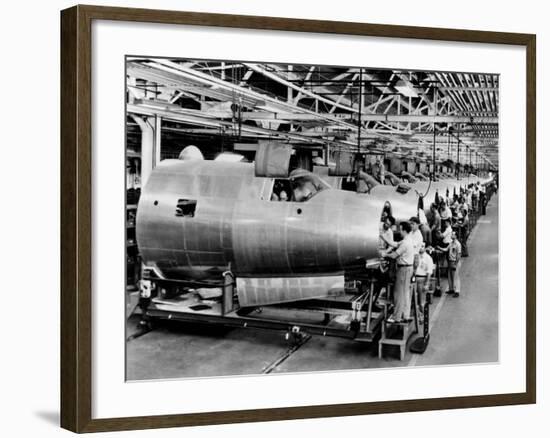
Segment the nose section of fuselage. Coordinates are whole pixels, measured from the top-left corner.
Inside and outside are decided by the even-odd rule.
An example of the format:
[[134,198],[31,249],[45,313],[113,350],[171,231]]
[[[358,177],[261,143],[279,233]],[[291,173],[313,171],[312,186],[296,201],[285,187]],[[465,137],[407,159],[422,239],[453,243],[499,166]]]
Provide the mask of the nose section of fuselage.
[[378,256],[378,244],[379,234],[380,212],[372,198],[367,194],[360,194],[352,193],[343,193],[343,206],[344,214],[342,219],[343,223],[340,239],[341,255],[342,263],[346,266],[352,264],[356,264],[358,260],[366,260],[374,258]]
[[334,244],[340,266],[346,268],[360,264],[364,266],[364,261],[378,256],[378,245],[380,214],[377,204],[368,194],[360,194],[339,190],[332,190],[327,195],[325,201],[334,207],[331,214],[334,231],[331,235],[335,240]]

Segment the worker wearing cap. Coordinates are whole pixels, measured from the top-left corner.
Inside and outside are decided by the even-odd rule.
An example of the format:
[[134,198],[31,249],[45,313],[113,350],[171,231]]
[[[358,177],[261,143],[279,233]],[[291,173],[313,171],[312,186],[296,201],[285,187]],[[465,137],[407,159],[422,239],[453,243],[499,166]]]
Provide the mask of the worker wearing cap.
[[410,223],[405,221],[400,223],[400,230],[403,238],[399,243],[396,249],[388,253],[387,257],[391,258],[396,260],[396,277],[394,289],[394,311],[392,316],[386,320],[391,323],[398,322],[411,322],[410,313],[411,303],[410,290],[411,280],[413,273],[413,265],[415,252],[411,236],[412,228]]

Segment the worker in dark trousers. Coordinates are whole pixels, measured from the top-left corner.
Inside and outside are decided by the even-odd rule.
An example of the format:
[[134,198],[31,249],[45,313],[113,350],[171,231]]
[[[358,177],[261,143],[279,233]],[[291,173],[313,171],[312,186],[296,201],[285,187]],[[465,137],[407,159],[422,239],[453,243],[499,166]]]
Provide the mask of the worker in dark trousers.
[[448,247],[447,253],[448,265],[448,278],[449,288],[446,293],[448,294],[452,294],[455,298],[459,297],[460,291],[460,280],[458,270],[458,266],[461,256],[462,251],[460,242],[458,240],[456,232],[453,232],[451,238],[452,240]]
[[458,216],[457,225],[459,240],[462,247],[462,257],[468,257],[468,250],[467,241],[469,233],[469,216],[467,207],[464,204],[460,209],[460,215]]
[[431,203],[430,210],[427,219],[428,219],[428,223],[430,227],[431,236],[429,245],[436,247],[435,246],[439,243],[441,236],[441,218],[435,203]]
[[486,215],[486,209],[487,201],[485,191],[482,187],[480,190],[480,201],[481,215]]
[[[434,254],[435,256],[437,278],[437,286],[436,291],[434,294],[436,297],[441,295],[440,291],[440,284],[441,272],[444,265],[444,262],[448,262],[448,258],[447,255],[449,246],[452,241],[452,233],[453,233],[450,221],[445,219],[442,223],[442,227],[443,231],[440,236],[440,238],[435,248]],[[446,267],[448,273],[448,263]]]

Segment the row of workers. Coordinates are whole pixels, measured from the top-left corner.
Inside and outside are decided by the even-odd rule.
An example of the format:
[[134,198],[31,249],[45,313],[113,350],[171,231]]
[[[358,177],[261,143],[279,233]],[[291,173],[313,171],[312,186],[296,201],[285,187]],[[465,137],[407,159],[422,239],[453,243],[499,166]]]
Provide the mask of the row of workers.
[[[394,261],[393,270],[388,270],[394,283],[393,299],[394,303],[393,314],[387,319],[388,323],[412,321],[410,314],[411,306],[411,282],[416,282],[420,306],[429,290],[431,277],[436,274],[439,283],[441,268],[445,265],[447,271],[448,287],[447,293],[457,298],[460,296],[460,281],[458,267],[461,256],[467,256],[467,238],[478,216],[485,213],[486,204],[489,200],[482,185],[472,184],[451,197],[436,196],[436,203],[432,204],[428,217],[424,214],[423,209],[419,208],[419,215],[399,223],[399,233],[395,233],[396,229],[395,220],[388,209],[383,210],[379,248],[381,258]],[[473,224],[470,217],[475,217]]]

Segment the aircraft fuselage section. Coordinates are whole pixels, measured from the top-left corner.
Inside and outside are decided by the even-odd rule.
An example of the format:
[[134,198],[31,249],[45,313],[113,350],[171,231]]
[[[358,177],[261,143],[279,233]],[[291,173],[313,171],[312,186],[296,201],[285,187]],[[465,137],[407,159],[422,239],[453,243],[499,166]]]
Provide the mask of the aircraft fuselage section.
[[[164,160],[155,168],[142,192],[138,207],[136,225],[139,250],[144,262],[157,266],[167,278],[195,279],[216,278],[231,265],[232,272],[241,276],[295,276],[331,274],[348,270],[363,265],[366,260],[377,256],[380,214],[386,201],[391,202],[394,216],[399,220],[404,220],[417,213],[418,197],[417,193],[427,189],[429,182],[420,182],[406,194],[397,193],[394,186],[377,186],[368,195],[334,189],[326,189],[319,192],[305,202],[279,202],[270,200],[274,182],[271,178],[255,177],[253,164],[209,161]],[[442,196],[445,189],[461,186],[459,182],[437,183],[432,185],[424,207],[428,208],[437,188]]]

